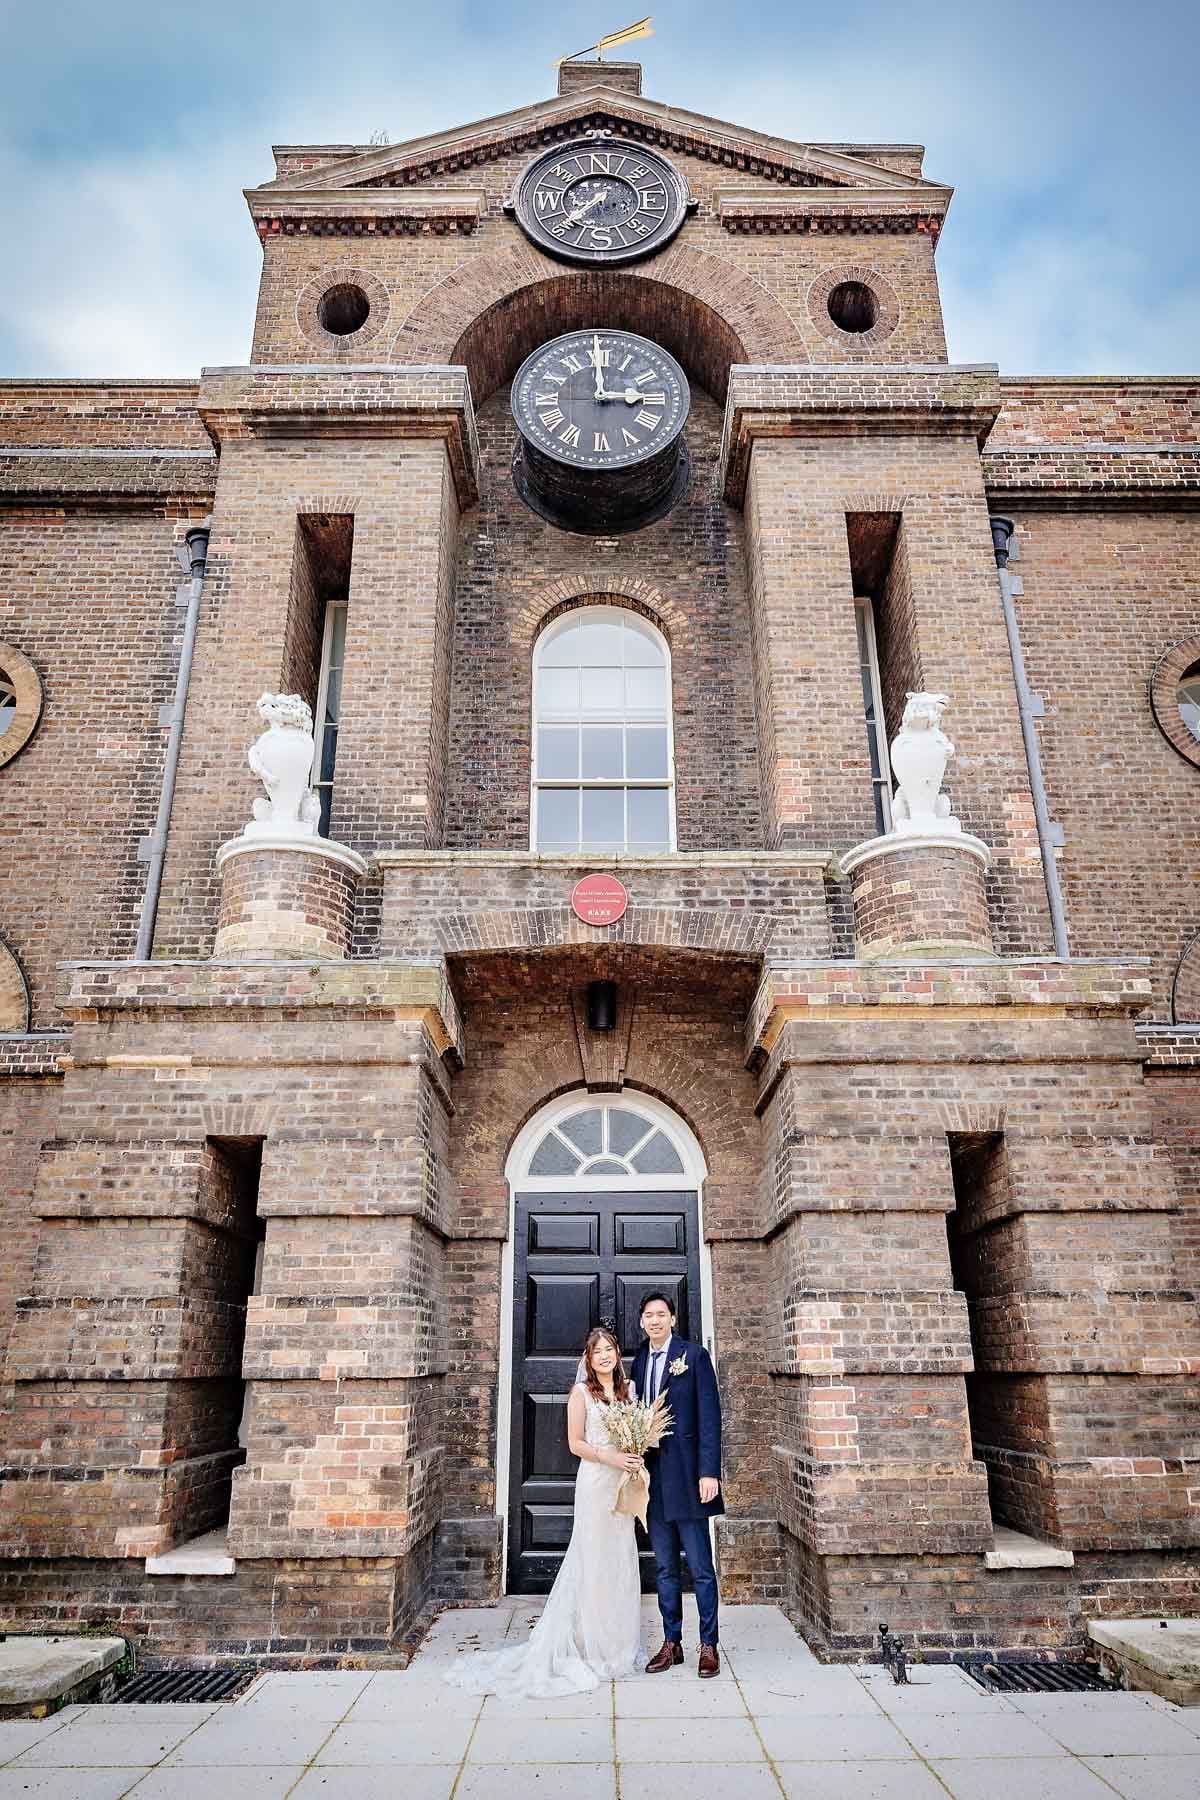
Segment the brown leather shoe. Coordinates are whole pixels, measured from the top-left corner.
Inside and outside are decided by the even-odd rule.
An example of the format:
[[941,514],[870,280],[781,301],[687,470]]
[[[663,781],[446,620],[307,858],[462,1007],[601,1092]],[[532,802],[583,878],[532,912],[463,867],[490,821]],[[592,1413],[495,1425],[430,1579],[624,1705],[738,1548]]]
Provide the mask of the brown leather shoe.
[[660,1649],[645,1667],[645,1672],[650,1673],[664,1672],[672,1667],[683,1663],[684,1659],[681,1643],[666,1640]]
[[718,1651],[716,1645],[701,1645],[699,1653],[698,1674],[701,1679],[713,1678],[719,1674],[720,1666]]

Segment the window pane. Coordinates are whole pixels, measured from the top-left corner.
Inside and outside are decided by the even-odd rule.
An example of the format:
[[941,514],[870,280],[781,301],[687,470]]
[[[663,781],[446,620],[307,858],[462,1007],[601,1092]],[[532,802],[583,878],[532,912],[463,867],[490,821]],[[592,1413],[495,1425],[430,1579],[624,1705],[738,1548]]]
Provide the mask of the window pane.
[[336,751],[338,727],[333,723],[328,723],[324,729],[321,740],[321,749],[320,770],[318,779],[321,784],[327,785],[332,783],[336,758]]
[[613,713],[620,714],[623,710],[623,678],[620,668],[598,667],[586,667],[582,672],[583,711],[593,713]]
[[623,776],[622,761],[623,731],[620,726],[584,727],[582,734],[582,775],[588,779],[619,779]]
[[683,1169],[681,1161],[674,1147],[662,1131],[656,1131],[633,1161],[638,1174],[683,1174]]
[[1200,741],[1200,664],[1196,664],[1185,671],[1178,688],[1178,704],[1181,717],[1190,734]]
[[555,667],[578,666],[580,660],[578,652],[579,625],[573,625],[550,637],[543,643],[539,643],[537,650],[538,667]]
[[344,664],[348,607],[344,604],[335,604],[333,608],[329,644],[329,660],[331,665],[340,668]]
[[577,671],[552,668],[544,668],[539,671],[537,689],[538,708],[541,713],[553,712],[577,714],[579,702],[579,686]]
[[583,790],[583,820],[582,843],[589,848],[621,849],[624,845],[624,789]]
[[627,703],[630,710],[665,712],[666,702],[666,682],[665,671],[661,666],[656,668],[640,668],[626,670]]
[[650,1124],[646,1119],[625,1109],[613,1107],[608,1110],[608,1140],[610,1152],[626,1157],[632,1149],[647,1133]]
[[614,1175],[627,1178],[629,1172],[624,1163],[608,1159],[593,1162],[586,1171],[589,1176]]
[[539,777],[547,779],[569,779],[578,777],[578,731],[576,727],[564,728],[541,728],[538,733],[537,750],[537,763]]
[[341,706],[342,668],[330,665],[327,677],[325,698],[326,720],[336,724],[340,719]]
[[664,660],[664,653],[659,643],[652,636],[630,623],[625,627],[625,667],[662,667]]
[[629,845],[640,849],[666,851],[669,847],[669,797],[667,789],[646,789],[630,788],[628,792],[629,814]]
[[627,773],[629,777],[643,779],[666,778],[668,773],[667,731],[664,727],[631,728],[627,734]]
[[598,1155],[601,1150],[602,1108],[592,1107],[572,1114],[560,1123],[558,1129],[586,1155]]
[[540,850],[552,852],[577,848],[579,843],[578,824],[579,789],[539,789],[537,799],[537,845]]
[[574,1175],[582,1160],[552,1131],[538,1147],[530,1163],[528,1172],[532,1176],[569,1176]]
[[620,666],[622,659],[622,642],[624,634],[620,623],[599,621],[590,621],[582,625],[572,636],[578,661],[583,667]]

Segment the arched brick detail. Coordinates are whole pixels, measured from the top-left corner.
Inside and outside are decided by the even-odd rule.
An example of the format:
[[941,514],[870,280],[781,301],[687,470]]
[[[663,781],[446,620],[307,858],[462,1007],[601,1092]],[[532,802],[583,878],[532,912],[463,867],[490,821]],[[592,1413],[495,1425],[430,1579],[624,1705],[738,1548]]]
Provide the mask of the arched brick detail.
[[[852,349],[856,347],[866,350],[883,342],[893,334],[900,321],[902,310],[899,294],[881,270],[869,263],[828,267],[815,277],[809,288],[808,311],[813,325],[826,338]],[[870,289],[876,303],[877,313],[874,325],[864,332],[846,331],[837,324],[829,312],[829,303],[834,290],[845,283],[858,283]]]
[[640,332],[663,344],[714,397],[723,401],[730,364],[807,361],[798,329],[778,299],[733,264],[679,243],[635,270],[568,270],[530,251],[516,249],[463,262],[415,304],[396,333],[390,359],[417,364],[466,364],[476,407],[512,376],[530,350],[551,337],[595,322]]
[[1000,1103],[971,1104],[963,1102],[943,1102],[938,1104],[937,1115],[947,1132],[959,1134],[991,1134],[1004,1130],[1007,1109]]
[[563,612],[577,606],[623,604],[638,612],[661,630],[673,651],[688,641],[690,621],[675,603],[649,583],[597,569],[580,576],[564,577],[534,595],[514,618],[509,641],[516,647],[528,652],[542,630]]
[[15,698],[15,706],[7,729],[0,737],[0,767],[13,760],[32,738],[40,721],[43,704],[43,691],[41,679],[35,666],[27,656],[13,645],[0,641],[0,672],[6,677]]
[[1191,665],[1200,660],[1200,632],[1177,643],[1161,656],[1152,673],[1149,684],[1149,696],[1152,713],[1161,733],[1182,758],[1196,768],[1200,768],[1200,741],[1193,737],[1179,714],[1177,695],[1180,678]]
[[620,921],[602,930],[582,923],[566,904],[557,906],[484,910],[467,914],[446,914],[438,920],[438,933],[445,953],[470,955],[549,950],[572,944],[594,948],[605,943],[690,950],[745,958],[763,954],[779,930],[778,919],[771,914],[731,908],[723,909],[671,905],[643,906],[631,904]]
[[23,972],[13,952],[0,939],[0,1031],[27,1033],[30,1023],[30,1000],[28,988]]
[[361,507],[361,500],[358,495],[350,493],[297,494],[295,501],[296,516],[323,515],[352,515]]
[[873,491],[845,494],[839,504],[847,514],[870,514],[874,513],[901,514],[907,505],[908,495],[893,492]]
[[[295,317],[300,334],[320,352],[323,360],[354,362],[369,360],[362,354],[368,346],[386,336],[390,317],[390,297],[384,284],[367,269],[352,263],[335,261],[320,270],[302,288],[296,298]],[[318,315],[321,301],[330,290],[341,285],[357,286],[366,296],[369,306],[368,318],[358,330],[342,335],[330,332],[321,323]]]

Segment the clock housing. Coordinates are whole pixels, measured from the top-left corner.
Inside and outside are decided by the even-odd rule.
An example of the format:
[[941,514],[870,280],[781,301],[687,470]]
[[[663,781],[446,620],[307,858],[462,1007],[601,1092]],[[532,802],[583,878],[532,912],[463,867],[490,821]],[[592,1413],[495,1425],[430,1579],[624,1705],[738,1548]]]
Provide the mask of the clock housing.
[[557,259],[595,266],[617,265],[638,260],[664,248],[677,233],[691,204],[686,183],[663,157],[651,150],[605,136],[594,136],[548,150],[536,159],[520,178],[513,209],[523,231],[538,248]]
[[570,529],[600,532],[646,523],[666,510],[687,478],[681,435],[691,406],[687,377],[672,356],[651,340],[622,330],[583,329],[560,336],[533,352],[517,372],[510,402],[519,434],[513,474],[522,497],[542,515]]

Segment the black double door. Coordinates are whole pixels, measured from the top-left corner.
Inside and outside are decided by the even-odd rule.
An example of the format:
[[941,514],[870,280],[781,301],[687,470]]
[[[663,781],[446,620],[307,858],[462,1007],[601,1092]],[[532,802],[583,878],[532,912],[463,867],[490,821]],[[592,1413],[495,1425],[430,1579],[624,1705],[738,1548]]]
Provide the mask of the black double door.
[[[545,1593],[552,1584],[571,1536],[576,1461],[566,1445],[566,1403],[587,1333],[600,1322],[614,1328],[629,1370],[642,1336],[639,1323],[641,1297],[649,1288],[659,1289],[674,1300],[678,1335],[701,1339],[697,1194],[693,1192],[587,1193],[517,1194],[515,1209],[515,1272],[508,1570],[509,1592]],[[637,1528],[644,1590],[653,1589],[653,1559],[641,1528]]]

